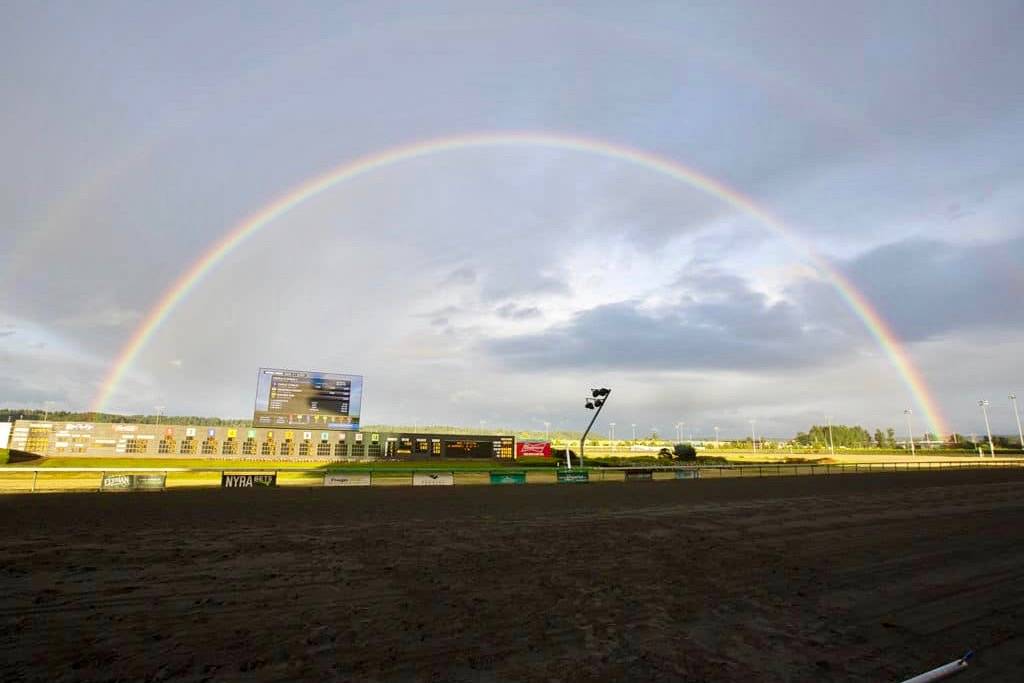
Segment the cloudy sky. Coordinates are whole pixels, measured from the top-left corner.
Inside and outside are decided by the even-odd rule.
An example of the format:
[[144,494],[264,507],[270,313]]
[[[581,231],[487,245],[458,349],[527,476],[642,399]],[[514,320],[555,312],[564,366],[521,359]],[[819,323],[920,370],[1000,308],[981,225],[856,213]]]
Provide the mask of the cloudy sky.
[[241,416],[251,413],[256,369],[263,365],[365,374],[364,422],[579,428],[589,419],[581,397],[594,384],[614,388],[599,429],[671,432],[680,420],[696,434],[741,434],[756,418],[759,432],[783,436],[825,419],[903,430],[903,408],[914,407],[917,430],[925,429],[921,406],[877,342],[809,256],[817,251],[857,287],[891,326],[953,428],[963,432],[983,430],[977,399],[989,398],[995,431],[1015,432],[1007,393],[1024,391],[1024,272],[1024,49],[1021,2],[523,3],[371,3],[4,3],[0,15],[0,405],[88,408],[134,330],[177,278],[233,226],[309,179],[366,155],[427,140],[474,133],[524,131],[590,138],[667,158],[729,186],[786,223],[788,239],[751,215],[698,188],[624,159],[536,144],[458,149],[395,163],[333,187],[281,216],[233,251],[183,299],[136,357],[106,405],[109,410]]

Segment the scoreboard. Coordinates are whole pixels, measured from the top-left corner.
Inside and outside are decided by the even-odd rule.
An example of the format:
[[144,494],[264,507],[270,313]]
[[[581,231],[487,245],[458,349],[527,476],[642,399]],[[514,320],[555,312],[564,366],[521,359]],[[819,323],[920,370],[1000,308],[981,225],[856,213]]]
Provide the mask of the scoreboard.
[[259,368],[253,425],[260,427],[301,426],[318,427],[326,429],[358,430],[363,384],[363,376],[322,372]]

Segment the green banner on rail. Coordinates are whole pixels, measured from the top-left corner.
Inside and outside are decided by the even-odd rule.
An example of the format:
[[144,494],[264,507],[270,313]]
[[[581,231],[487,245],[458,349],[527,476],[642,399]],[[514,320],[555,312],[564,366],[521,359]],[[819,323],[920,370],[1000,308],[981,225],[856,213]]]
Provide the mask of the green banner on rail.
[[589,473],[586,471],[580,471],[562,470],[557,472],[557,479],[558,483],[585,483],[589,482]]
[[493,485],[513,485],[526,484],[526,472],[490,472],[490,483]]

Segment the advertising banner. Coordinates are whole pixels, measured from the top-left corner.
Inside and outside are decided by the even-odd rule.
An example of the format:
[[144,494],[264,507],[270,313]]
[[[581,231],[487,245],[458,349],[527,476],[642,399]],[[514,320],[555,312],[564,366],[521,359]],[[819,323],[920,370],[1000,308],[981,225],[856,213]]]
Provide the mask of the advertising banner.
[[557,479],[558,483],[585,483],[589,482],[589,472],[582,470],[560,470],[557,474]]
[[493,485],[513,485],[526,484],[526,472],[490,472],[490,483]]
[[415,472],[413,475],[413,486],[450,486],[454,485],[454,475],[450,472],[435,473],[421,472]]
[[698,469],[684,469],[682,470],[675,470],[675,479],[700,479],[700,473]]
[[550,442],[520,441],[516,443],[516,457],[551,457],[551,446]]
[[227,488],[246,488],[269,487],[276,486],[277,474],[232,474],[224,473],[222,476],[222,487]]
[[625,481],[653,481],[653,470],[649,469],[631,469],[625,471]]
[[163,490],[166,485],[166,474],[137,474],[111,473],[104,475],[101,484],[101,490],[108,491],[143,490]]
[[368,471],[364,473],[328,473],[324,475],[323,485],[328,487],[343,486],[371,486],[371,475]]
[[162,490],[166,488],[166,474],[134,474],[133,488],[136,490]]
[[104,474],[102,479],[101,490],[131,490],[133,483],[131,474]]

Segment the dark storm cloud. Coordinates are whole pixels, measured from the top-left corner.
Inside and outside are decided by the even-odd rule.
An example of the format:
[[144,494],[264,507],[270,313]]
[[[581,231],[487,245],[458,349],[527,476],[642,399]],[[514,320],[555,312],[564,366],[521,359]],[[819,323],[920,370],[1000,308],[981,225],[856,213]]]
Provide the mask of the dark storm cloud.
[[765,370],[814,364],[843,340],[834,330],[809,326],[802,312],[789,302],[771,302],[762,294],[751,289],[741,278],[717,271],[704,269],[679,278],[678,286],[689,291],[681,295],[678,304],[653,311],[644,310],[637,302],[623,302],[601,306],[579,314],[568,323],[541,333],[489,341],[486,350],[498,360],[519,367],[599,367],[623,369],[672,370],[690,369],[741,370]]
[[[916,238],[874,248],[840,267],[904,340],[913,341],[928,339],[955,331],[981,327],[1022,329],[1024,322],[1019,314],[1024,288],[1024,279],[1019,260],[1024,251],[1024,237],[1016,237],[1005,241],[965,246]],[[801,299],[814,318],[835,324],[858,325],[852,316],[836,314],[841,305],[833,289],[821,283],[807,284],[792,293]]]

